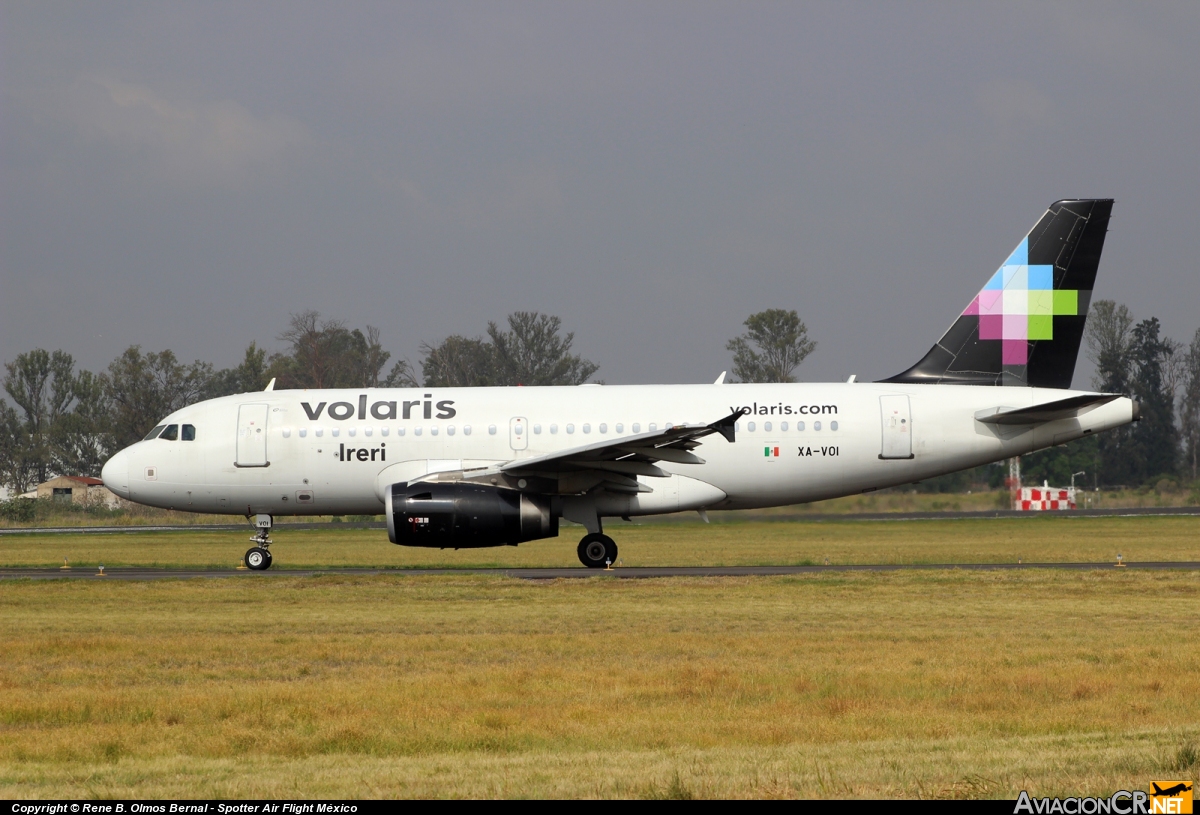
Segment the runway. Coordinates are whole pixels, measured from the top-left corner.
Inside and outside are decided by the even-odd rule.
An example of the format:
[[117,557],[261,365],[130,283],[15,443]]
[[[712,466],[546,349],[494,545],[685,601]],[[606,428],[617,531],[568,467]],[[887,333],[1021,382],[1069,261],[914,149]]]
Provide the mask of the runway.
[[0,568],[0,579],[70,579],[140,581],[171,579],[227,578],[264,579],[329,575],[365,575],[407,577],[438,575],[484,575],[530,580],[593,578],[636,579],[694,577],[743,577],[855,572],[933,571],[938,570],[992,571],[1043,570],[1052,569],[1073,571],[1123,569],[1156,570],[1200,570],[1200,561],[1129,563],[1118,568],[1114,563],[1089,562],[1080,563],[902,564],[678,567],[627,567],[607,570],[580,568],[510,568],[382,569],[362,568],[274,569],[258,572],[241,569],[171,569],[128,567],[105,568],[102,575],[97,568],[74,567],[70,569],[42,568]]
[[[763,521],[768,522],[831,522],[956,520],[1053,517],[1200,516],[1200,506],[1151,507],[1084,509],[1049,513],[1008,510],[847,513],[798,513],[758,515],[752,510],[728,512],[729,518],[739,522]],[[231,524],[198,524],[176,525],[50,527],[17,527],[0,529],[0,536],[36,534],[109,534],[151,532],[242,532],[254,529],[247,523]],[[276,523],[274,530],[276,534],[300,530],[386,529],[386,523],[381,521],[325,522],[284,522]],[[686,513],[682,516],[649,516],[638,521],[646,523],[697,523],[694,516]],[[720,524],[726,513],[713,511],[712,517]]]

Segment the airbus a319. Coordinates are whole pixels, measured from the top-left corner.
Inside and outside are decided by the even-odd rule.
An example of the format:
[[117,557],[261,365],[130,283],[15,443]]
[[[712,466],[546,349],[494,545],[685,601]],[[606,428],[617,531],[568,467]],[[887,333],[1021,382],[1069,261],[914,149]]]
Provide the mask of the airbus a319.
[[268,390],[199,402],[165,417],[142,441],[119,452],[103,466],[103,481],[115,494],[142,504],[187,511],[254,516],[257,533],[244,561],[253,570],[272,566],[270,530],[278,515],[385,514],[390,541],[400,545],[449,548],[501,546],[557,536],[561,517],[587,528],[577,550],[582,564],[595,568],[617,561],[617,545],[603,530],[604,519],[690,511],[760,508],[814,501],[901,485],[1053,446],[1136,421],[1138,406],[1123,395],[1069,390],[1112,207],[1111,199],[1056,201],[924,357],[909,369],[880,382],[615,386],[312,390]]

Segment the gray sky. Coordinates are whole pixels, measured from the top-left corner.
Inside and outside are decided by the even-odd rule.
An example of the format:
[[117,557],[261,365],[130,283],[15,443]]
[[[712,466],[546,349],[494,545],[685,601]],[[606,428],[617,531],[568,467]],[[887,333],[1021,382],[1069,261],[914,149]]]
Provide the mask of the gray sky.
[[0,358],[35,347],[64,348],[86,367],[100,369],[131,343],[232,366],[252,339],[273,349],[290,312],[312,308],[355,325],[377,324],[391,353],[419,360],[418,344],[456,333],[475,335],[516,308],[557,313],[608,383],[709,381],[730,364],[724,345],[749,313],[773,306],[798,309],[820,347],[798,372],[806,380],[886,377],[918,360],[1051,202],[1064,196],[1117,198],[1095,297],[1116,298],[1186,342],[1200,323],[1198,199],[1200,195],[1200,4],[1030,4],[570,3],[4,3],[0,8]]

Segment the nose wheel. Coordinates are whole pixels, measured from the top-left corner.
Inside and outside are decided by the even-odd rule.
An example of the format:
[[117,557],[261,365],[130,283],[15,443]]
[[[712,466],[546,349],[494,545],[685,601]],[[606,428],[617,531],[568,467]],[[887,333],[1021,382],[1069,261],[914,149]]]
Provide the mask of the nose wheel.
[[252,570],[267,570],[271,565],[272,561],[272,557],[268,549],[260,547],[253,547],[246,552],[245,561],[247,567]]
[[247,551],[244,557],[245,566],[252,570],[265,570],[271,567],[272,561],[272,556],[268,548],[272,542],[269,534],[273,521],[272,515],[267,514],[258,514],[254,520],[258,531],[250,540],[257,545]]
[[580,561],[589,568],[604,568],[617,562],[618,549],[614,540],[601,533],[592,533],[585,536],[581,541],[577,550]]

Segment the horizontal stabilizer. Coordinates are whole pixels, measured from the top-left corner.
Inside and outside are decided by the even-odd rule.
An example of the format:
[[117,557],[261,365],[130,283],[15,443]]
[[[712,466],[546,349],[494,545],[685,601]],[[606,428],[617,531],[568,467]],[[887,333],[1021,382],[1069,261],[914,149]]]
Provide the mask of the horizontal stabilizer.
[[1063,419],[1077,417],[1083,409],[1102,405],[1120,398],[1118,394],[1086,394],[1023,408],[1014,408],[998,407],[980,411],[975,414],[975,419],[985,424],[1010,425],[1025,425],[1038,424]]

